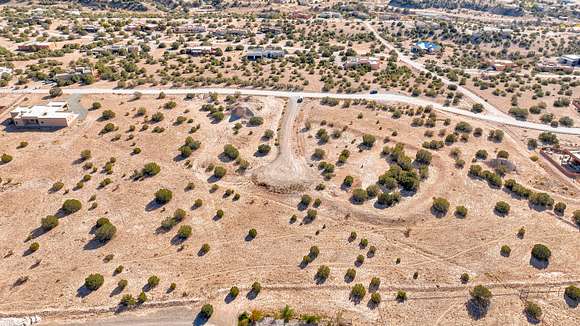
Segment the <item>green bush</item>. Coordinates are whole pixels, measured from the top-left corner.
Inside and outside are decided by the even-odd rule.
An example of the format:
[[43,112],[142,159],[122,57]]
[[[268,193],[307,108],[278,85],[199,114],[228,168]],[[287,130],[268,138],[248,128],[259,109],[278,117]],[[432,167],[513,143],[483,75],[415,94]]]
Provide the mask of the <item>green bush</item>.
[[507,203],[503,201],[500,201],[496,203],[495,208],[494,208],[497,213],[504,215],[508,214],[510,210],[510,205]]
[[95,273],[97,274],[92,274],[87,277],[86,276],[85,283],[84,282],[85,287],[92,291],[96,290],[102,286],[104,282],[104,278],[101,274]]
[[52,192],[56,192],[60,190],[64,187],[64,183],[59,181],[60,182],[56,182],[51,186],[50,191]]
[[378,305],[381,301],[381,297],[379,293],[377,292],[371,294],[371,302],[375,304],[376,305]]
[[401,196],[399,192],[387,193],[386,192],[381,194],[377,197],[377,203],[381,205],[392,206],[400,202],[401,198]]
[[455,210],[455,215],[459,217],[464,218],[467,216],[468,212],[467,208],[463,206],[457,206]]
[[533,248],[531,253],[533,257],[539,260],[544,261],[548,261],[551,256],[551,252],[549,248],[546,246],[542,244],[535,244]]
[[463,283],[467,283],[469,281],[470,277],[468,273],[463,273],[460,278],[461,282]]
[[182,225],[179,229],[177,235],[178,237],[182,239],[186,239],[190,237],[192,232],[192,227],[188,225]]
[[352,176],[348,175],[344,178],[343,183],[343,185],[346,187],[351,187],[354,181],[354,178]]
[[117,115],[111,110],[106,110],[102,112],[102,117],[101,115],[102,120],[109,120],[115,117]]
[[116,228],[113,224],[109,223],[106,223],[101,226],[97,229],[95,233],[95,237],[98,241],[102,242],[106,242],[112,239],[116,233]]
[[254,229],[250,229],[248,233],[248,236],[252,239],[256,238],[257,234],[257,231]]
[[254,116],[249,119],[249,125],[252,126],[258,126],[263,124],[263,119],[262,117]]
[[170,190],[163,188],[161,189],[159,189],[155,194],[155,200],[157,203],[162,205],[168,203],[172,198],[172,193]]
[[150,287],[148,288],[153,288],[157,286],[159,284],[160,280],[156,275],[153,275],[148,278],[147,285]]
[[330,275],[330,269],[329,267],[325,265],[321,265],[318,269],[315,277],[321,280],[327,280]]
[[228,157],[229,159],[234,160],[238,158],[239,157],[239,153],[238,149],[234,146],[230,144],[228,144],[224,146],[224,152],[223,150],[224,155]]
[[362,203],[368,199],[368,195],[366,190],[361,188],[356,188],[358,189],[354,189],[352,193],[352,198],[353,202],[358,203]]
[[151,120],[155,122],[159,122],[163,120],[164,120],[164,116],[163,113],[159,112],[154,113],[151,117]]
[[360,283],[358,283],[353,286],[353,287],[350,294],[352,298],[359,300],[362,300],[366,294],[366,291],[365,287]]
[[372,288],[377,288],[379,287],[381,282],[380,283],[380,278],[376,277],[373,277],[371,280],[369,287]]
[[116,267],[114,271],[115,276],[116,274],[120,274],[124,269],[124,266],[122,265],[120,265]]
[[238,287],[235,286],[231,287],[231,288],[229,292],[229,296],[234,299],[238,296],[240,291]]
[[505,256],[506,256],[510,257],[509,256],[511,252],[511,248],[509,246],[505,245],[503,245],[500,249],[500,253]]
[[146,163],[142,170],[143,175],[151,177],[157,175],[160,171],[161,169],[159,165],[154,162]]
[[573,215],[573,219],[576,224],[580,225],[580,210],[575,210],[577,211],[574,211]]
[[573,285],[571,285],[567,287],[566,286],[564,294],[570,299],[577,302],[578,301],[580,300],[580,288],[577,287]]
[[542,313],[541,307],[535,303],[528,301],[526,304],[525,311],[528,315],[534,319],[538,320],[541,317]]
[[220,179],[224,177],[226,175],[227,171],[224,167],[220,166],[216,166],[214,169],[213,174],[216,178]]
[[556,212],[558,214],[563,214],[567,206],[566,204],[562,202],[559,202],[554,205],[554,212]]
[[194,206],[197,208],[201,207],[203,204],[203,203],[202,199],[196,199],[194,203]]
[[139,295],[138,298],[138,302],[141,304],[147,301],[148,299],[146,294],[143,290]]
[[549,207],[553,206],[554,202],[554,201],[549,194],[545,193],[533,193],[529,196],[529,200],[530,204],[538,206],[547,207],[545,206]]
[[40,246],[38,242],[33,242],[29,247],[29,251],[32,252],[32,253],[37,251],[40,247]]
[[62,89],[61,88],[57,86],[54,86],[50,88],[49,93],[50,97],[54,98],[55,97],[61,96],[63,93]]
[[66,199],[62,206],[62,210],[67,214],[71,214],[76,212],[80,210],[82,207],[82,205],[80,201],[75,199]]
[[443,215],[447,213],[450,205],[447,199],[439,197],[440,198],[433,198],[432,210],[437,213],[439,214],[443,214]]
[[491,292],[488,288],[482,285],[478,285],[473,288],[473,290],[469,292],[473,300],[481,306],[486,307],[488,306],[492,297],[492,293]]
[[395,298],[398,302],[403,302],[407,300],[407,295],[405,291],[400,290],[398,291],[397,292]]
[[271,150],[271,149],[270,145],[266,144],[262,144],[258,146],[258,153],[263,154],[268,154]]
[[347,279],[353,280],[356,276],[356,270],[352,268],[349,268],[346,273],[345,275]]
[[258,282],[254,282],[251,287],[252,292],[257,295],[258,294],[261,292],[261,284]]
[[109,219],[107,218],[101,217],[103,218],[99,218],[96,222],[96,228],[98,228],[106,224],[110,224],[111,223]]
[[431,163],[432,159],[432,155],[429,151],[422,149],[421,149],[417,151],[415,160],[420,164],[428,165]]
[[43,230],[48,231],[56,227],[56,225],[57,227],[59,222],[58,217],[51,215],[41,219],[41,226]]
[[128,284],[128,281],[126,279],[122,279],[118,281],[117,286],[120,290],[125,289]]
[[308,206],[309,206],[312,201],[312,197],[306,194],[304,195],[302,195],[301,199],[300,204],[307,207]]
[[359,244],[359,246],[362,248],[366,248],[367,244],[368,246],[368,240],[366,238],[362,238]]
[[207,319],[209,319],[213,314],[214,310],[212,305],[210,304],[206,304],[202,306],[200,313]]
[[373,146],[376,140],[375,136],[368,134],[364,134],[362,138],[363,138],[362,144],[367,147],[369,147],[369,148]]
[[133,306],[137,304],[137,302],[131,294],[126,294],[121,298],[120,303],[120,304],[124,306],[129,307]]

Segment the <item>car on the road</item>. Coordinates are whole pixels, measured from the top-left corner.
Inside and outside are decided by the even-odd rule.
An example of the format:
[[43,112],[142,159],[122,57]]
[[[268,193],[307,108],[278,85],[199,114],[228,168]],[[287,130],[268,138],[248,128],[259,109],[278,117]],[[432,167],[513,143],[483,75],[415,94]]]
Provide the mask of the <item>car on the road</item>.
[[376,94],[379,92],[376,90],[372,90],[371,89],[370,94]]

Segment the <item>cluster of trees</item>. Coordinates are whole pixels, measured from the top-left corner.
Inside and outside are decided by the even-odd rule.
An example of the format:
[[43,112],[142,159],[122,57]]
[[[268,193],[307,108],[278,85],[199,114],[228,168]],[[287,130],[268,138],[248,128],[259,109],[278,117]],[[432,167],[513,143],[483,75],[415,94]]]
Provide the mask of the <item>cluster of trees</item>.
[[[541,192],[534,192],[518,183],[514,179],[509,179],[505,181],[504,186],[508,190],[522,198],[527,198],[530,204],[535,206],[546,207],[552,207],[554,204],[554,200],[549,194]],[[558,205],[558,209],[563,212],[565,208],[565,204],[561,203]]]
[[188,136],[185,141],[185,144],[180,147],[179,149],[180,153],[183,158],[187,158],[190,157],[193,152],[200,148],[202,142],[194,140],[191,136]]
[[[419,175],[412,163],[412,159],[405,154],[403,144],[399,143],[392,148],[385,146],[382,151],[383,155],[388,156],[392,163],[396,163],[390,165],[389,170],[379,177],[378,184],[387,188],[388,189],[394,189],[399,186],[406,191],[417,191],[419,187],[420,177],[426,177],[428,174],[428,164],[421,164],[418,169]],[[424,162],[430,161],[430,156],[422,152],[418,152],[419,156],[415,159]]]

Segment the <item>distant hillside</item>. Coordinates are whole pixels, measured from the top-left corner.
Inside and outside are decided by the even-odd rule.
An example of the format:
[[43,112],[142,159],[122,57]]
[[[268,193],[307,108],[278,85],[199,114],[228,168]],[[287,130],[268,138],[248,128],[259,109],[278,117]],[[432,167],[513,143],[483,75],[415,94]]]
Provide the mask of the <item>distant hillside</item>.
[[441,9],[467,9],[492,13],[497,15],[514,16],[521,16],[525,13],[522,8],[515,6],[510,6],[498,4],[494,4],[490,2],[482,1],[469,1],[447,0],[391,0],[389,4],[391,6],[410,9],[428,9],[432,8]]

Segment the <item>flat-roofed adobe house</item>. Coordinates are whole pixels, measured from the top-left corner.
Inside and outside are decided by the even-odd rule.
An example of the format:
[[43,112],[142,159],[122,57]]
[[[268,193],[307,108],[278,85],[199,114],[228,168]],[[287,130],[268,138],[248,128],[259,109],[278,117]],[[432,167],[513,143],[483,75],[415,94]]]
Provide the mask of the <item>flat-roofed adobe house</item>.
[[440,45],[430,42],[425,41],[421,41],[414,44],[411,49],[412,52],[417,53],[423,54],[424,53],[430,54],[439,53],[442,49]]
[[371,70],[375,70],[379,69],[380,65],[380,62],[378,58],[374,57],[348,57],[346,61],[343,66],[346,69],[355,68],[361,66],[366,66],[370,67]]
[[246,59],[252,61],[254,61],[266,58],[271,59],[275,59],[285,57],[286,53],[283,49],[271,48],[249,48],[246,54]]
[[50,102],[45,105],[36,105],[29,107],[17,107],[10,112],[12,120],[17,127],[24,127],[35,128],[40,127],[57,128],[70,127],[74,121],[78,118],[78,114],[70,111],[66,102]]

